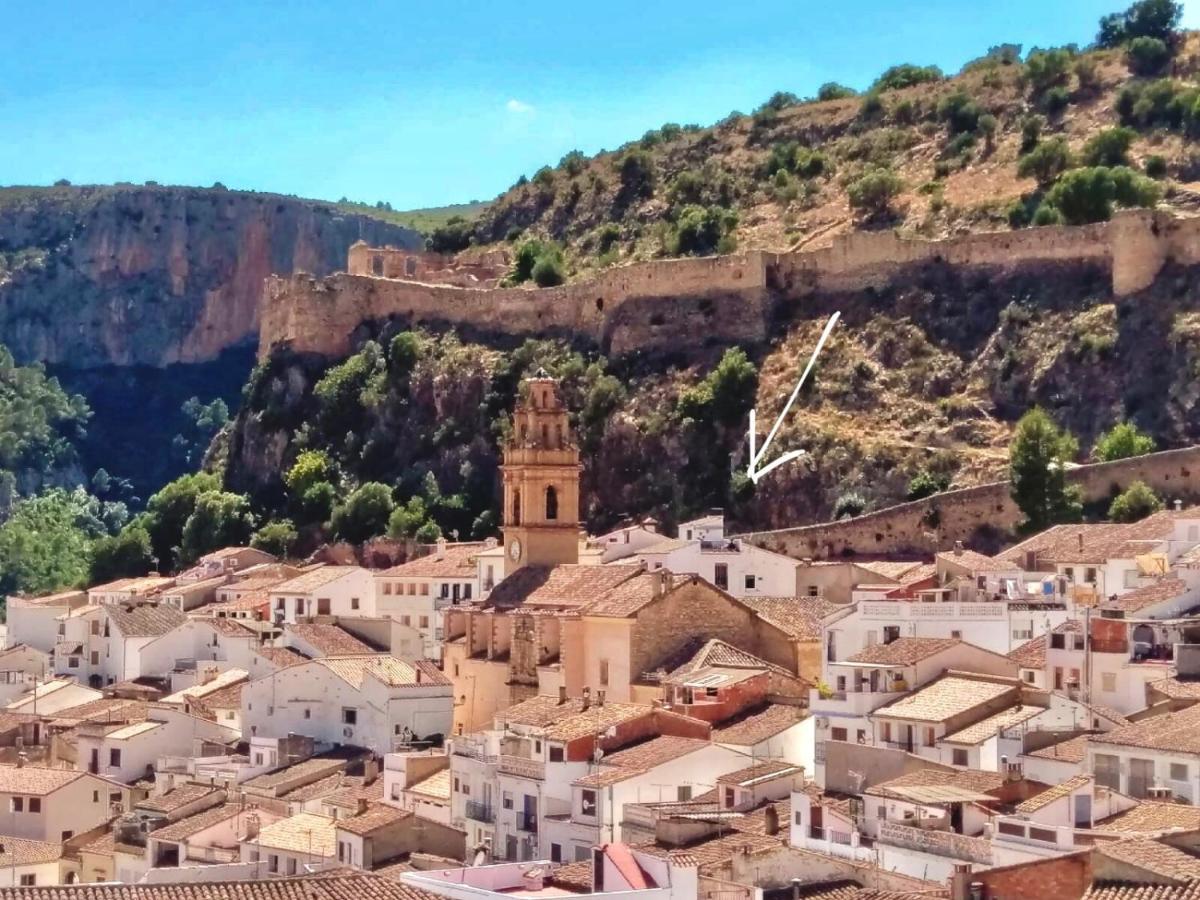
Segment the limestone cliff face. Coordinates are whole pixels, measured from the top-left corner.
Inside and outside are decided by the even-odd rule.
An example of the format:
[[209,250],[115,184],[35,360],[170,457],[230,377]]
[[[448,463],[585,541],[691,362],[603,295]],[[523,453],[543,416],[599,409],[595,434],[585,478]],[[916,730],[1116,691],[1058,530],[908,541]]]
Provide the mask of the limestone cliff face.
[[415,232],[368,217],[342,213],[329,205],[274,195],[208,189],[130,186],[0,190],[0,338],[20,361],[41,361],[77,368],[111,365],[162,365],[213,360],[225,349],[255,339],[264,280],[268,275],[306,272],[321,275],[344,268],[348,246],[360,238],[372,243],[417,248],[420,238]]

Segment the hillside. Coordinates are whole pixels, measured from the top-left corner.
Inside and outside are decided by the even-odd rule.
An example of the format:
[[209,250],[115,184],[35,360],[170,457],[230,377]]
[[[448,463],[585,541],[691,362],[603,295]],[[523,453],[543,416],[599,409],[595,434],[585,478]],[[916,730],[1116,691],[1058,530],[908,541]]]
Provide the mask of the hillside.
[[[712,127],[668,124],[621,148],[589,158],[573,152],[502,193],[474,222],[471,239],[479,245],[547,238],[565,246],[568,276],[629,260],[729,248],[782,250],[826,246],[834,235],[858,229],[888,229],[933,238],[973,231],[995,231],[1025,224],[1054,180],[1020,176],[1018,168],[1031,150],[1057,147],[1060,137],[1071,155],[1049,173],[1071,166],[1124,164],[1155,177],[1167,207],[1189,211],[1197,207],[1197,170],[1190,140],[1196,89],[1191,82],[1200,66],[1200,34],[1177,35],[1174,55],[1154,69],[1129,58],[1126,49],[1030,51],[1021,62],[1020,47],[999,46],[950,79],[922,66],[893,66],[862,96],[830,84],[821,93],[838,99],[806,101],[780,92],[751,115],[733,113]],[[1088,144],[1101,133],[1120,126],[1131,129],[1122,146]],[[887,176],[885,203],[878,204],[882,172]]]

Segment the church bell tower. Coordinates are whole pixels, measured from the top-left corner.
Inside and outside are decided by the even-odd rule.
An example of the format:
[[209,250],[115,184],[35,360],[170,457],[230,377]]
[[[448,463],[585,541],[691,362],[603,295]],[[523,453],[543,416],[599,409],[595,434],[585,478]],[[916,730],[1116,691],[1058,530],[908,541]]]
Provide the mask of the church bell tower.
[[558,382],[540,368],[533,376],[524,380],[514,413],[512,434],[504,449],[501,469],[503,485],[503,529],[507,573],[525,565],[548,566],[579,563],[579,452],[570,429],[567,410],[558,396]]

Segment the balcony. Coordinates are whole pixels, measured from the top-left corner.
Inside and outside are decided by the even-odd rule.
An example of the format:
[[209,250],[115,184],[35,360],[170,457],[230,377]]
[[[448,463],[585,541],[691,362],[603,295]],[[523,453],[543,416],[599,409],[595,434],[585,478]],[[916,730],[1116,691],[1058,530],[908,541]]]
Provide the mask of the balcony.
[[494,764],[497,760],[497,756],[488,754],[486,743],[482,741],[473,741],[466,739],[456,738],[451,741],[452,755],[473,759],[483,763]]
[[495,811],[492,805],[483,803],[479,801],[468,800],[465,805],[465,816],[474,821],[489,824],[493,823],[495,819]]
[[991,842],[987,839],[964,836],[953,832],[916,828],[890,821],[882,821],[879,827],[878,842],[966,861],[990,865],[992,861]]
[[538,817],[536,813],[526,812],[520,812],[517,816],[517,826],[518,830],[535,834],[538,832]]
[[239,857],[239,848],[229,848],[210,846],[188,846],[186,850],[186,859],[188,860],[206,863],[223,864],[238,862]]
[[545,766],[544,762],[523,757],[502,754],[499,758],[498,768],[500,773],[535,780],[544,780]]
[[974,619],[997,620],[1007,618],[1007,604],[1002,602],[929,602],[925,603],[905,601],[862,601],[858,607],[863,620],[881,620],[893,622],[899,619]]

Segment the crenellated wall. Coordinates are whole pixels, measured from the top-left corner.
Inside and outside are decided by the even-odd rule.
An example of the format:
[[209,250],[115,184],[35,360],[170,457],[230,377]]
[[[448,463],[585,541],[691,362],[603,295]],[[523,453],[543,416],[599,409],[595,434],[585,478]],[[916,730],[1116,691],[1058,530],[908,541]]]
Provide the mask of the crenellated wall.
[[[1002,481],[946,492],[848,519],[787,529],[743,534],[741,538],[757,546],[798,558],[834,558],[852,555],[924,554],[952,548],[956,539],[970,544],[973,536],[983,526],[1001,533],[1014,531],[1022,516],[1009,494],[1010,482]],[[1101,500],[1141,479],[1168,502],[1200,498],[1200,445],[1118,461],[1078,466],[1068,473],[1069,482],[1079,486],[1085,501]]]
[[396,318],[415,324],[445,324],[505,335],[559,334],[587,339],[613,355],[677,347],[682,336],[720,343],[755,343],[766,338],[769,321],[777,305],[799,302],[813,295],[881,287],[910,267],[932,263],[1002,270],[1040,264],[1089,263],[1111,272],[1113,294],[1128,295],[1149,286],[1166,263],[1200,264],[1200,219],[1179,219],[1151,210],[1119,212],[1111,222],[1079,227],[1053,227],[968,235],[938,242],[901,238],[890,232],[857,232],[836,238],[831,248],[784,254],[753,252],[726,256],[636,263],[607,270],[590,280],[547,289],[462,287],[362,274],[376,268],[388,275],[404,269],[419,272],[411,257],[379,251],[377,267],[370,247],[355,246],[347,273],[320,278],[303,275],[269,278],[266,287],[260,337],[260,355],[285,344],[297,351],[336,356],[350,351],[360,325]]

